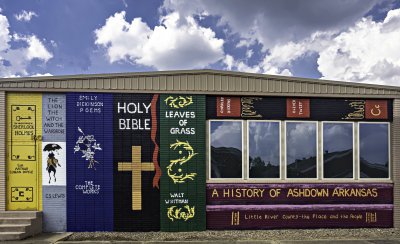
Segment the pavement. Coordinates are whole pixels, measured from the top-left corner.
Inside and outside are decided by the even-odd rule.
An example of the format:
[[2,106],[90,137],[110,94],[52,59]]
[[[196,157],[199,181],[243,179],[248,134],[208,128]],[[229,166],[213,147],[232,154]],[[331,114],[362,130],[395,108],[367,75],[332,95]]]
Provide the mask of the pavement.
[[396,239],[382,240],[376,239],[364,239],[366,240],[352,239],[347,240],[339,239],[307,240],[265,240],[261,241],[243,240],[234,240],[236,241],[229,240],[195,241],[66,241],[67,238],[74,233],[69,232],[65,233],[42,233],[38,235],[24,240],[16,241],[6,241],[1,243],[21,243],[44,244],[53,243],[68,244],[85,243],[83,244],[106,243],[122,243],[145,244],[179,244],[184,243],[199,244],[203,244],[212,242],[214,244],[278,244],[315,244],[319,243],[326,244],[367,244],[400,244],[400,240]]
[[[63,243],[62,241],[72,234],[74,234],[71,232],[65,232],[61,233],[42,233],[38,235],[22,240],[14,241],[5,241],[0,243],[26,243],[26,244],[30,243],[39,244],[44,243],[42,244],[55,243]],[[77,243],[79,242],[74,242]]]

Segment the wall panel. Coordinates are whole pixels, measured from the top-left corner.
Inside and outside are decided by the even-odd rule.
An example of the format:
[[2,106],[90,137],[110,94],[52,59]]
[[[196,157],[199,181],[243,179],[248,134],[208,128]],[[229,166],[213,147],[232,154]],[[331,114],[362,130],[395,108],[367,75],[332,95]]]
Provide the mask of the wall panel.
[[365,227],[393,227],[393,184],[360,184],[356,183],[350,184],[292,184],[207,184],[207,229],[255,229],[288,228]]
[[113,94],[105,93],[66,93],[67,107],[67,154],[67,231],[113,231],[113,225],[113,125]]
[[[301,119],[320,120],[343,121],[392,121],[392,100],[376,100],[332,98],[318,98],[300,99],[296,98],[249,96],[242,97],[212,96],[207,96],[207,119],[259,119],[263,120],[268,119]],[[294,116],[287,112],[294,111],[298,115]]]
[[66,232],[66,170],[67,166],[66,157],[66,99],[65,94],[52,94],[44,93],[42,111],[43,116],[42,129],[42,169],[43,213],[43,232]]
[[114,130],[113,134],[114,138],[114,160],[113,174],[114,184],[114,231],[158,231],[160,228],[160,201],[159,182],[161,171],[159,164],[159,109],[158,94],[115,94],[113,99],[114,101],[113,109],[114,117]]
[[206,219],[205,212],[205,109],[205,95],[160,95],[160,133],[161,152],[160,152],[162,175],[161,180],[161,202],[160,206],[161,222],[161,231],[194,231],[205,230],[205,223]]
[[7,147],[6,136],[6,92],[4,91],[0,91],[0,211],[5,211],[6,209],[6,198],[7,200],[6,191],[7,187],[6,180],[7,175],[6,174],[6,149]]
[[7,210],[41,210],[41,181],[39,177],[41,174],[41,147],[42,125],[42,95],[37,93],[8,93],[7,96]]

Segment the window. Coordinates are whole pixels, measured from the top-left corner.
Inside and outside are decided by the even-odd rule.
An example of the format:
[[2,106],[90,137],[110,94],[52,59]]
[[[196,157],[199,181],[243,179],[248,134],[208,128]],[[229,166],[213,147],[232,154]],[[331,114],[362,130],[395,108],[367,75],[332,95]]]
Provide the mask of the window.
[[338,179],[351,181],[366,180],[374,181],[378,180],[385,181],[390,180],[390,122],[316,121],[302,121],[296,120],[284,121],[262,120],[209,120],[209,148],[208,179],[218,181],[224,180],[228,183],[283,180],[294,181],[301,179],[316,182],[321,182]]
[[211,178],[243,178],[242,169],[243,160],[242,151],[242,121],[210,121],[210,164]]
[[389,123],[359,123],[359,148],[360,178],[389,178]]
[[249,178],[280,178],[280,122],[249,121],[248,124],[248,150],[249,154],[248,159]]
[[317,178],[317,146],[316,142],[317,138],[317,122],[286,122],[286,154],[287,178]]
[[323,125],[323,178],[353,178],[353,169],[354,165],[353,150],[353,123],[324,122]]

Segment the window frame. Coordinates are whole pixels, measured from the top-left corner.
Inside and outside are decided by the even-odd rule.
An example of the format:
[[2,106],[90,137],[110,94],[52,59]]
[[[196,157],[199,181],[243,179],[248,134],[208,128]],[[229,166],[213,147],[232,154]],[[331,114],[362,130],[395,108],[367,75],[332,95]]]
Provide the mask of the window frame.
[[[208,144],[207,148],[208,152],[208,170],[207,174],[208,176],[208,180],[217,181],[225,181],[238,180],[242,181],[245,180],[244,169],[245,161],[245,149],[244,134],[245,136],[244,127],[244,120],[224,119],[211,119],[213,120],[208,120]],[[241,127],[242,153],[242,173],[241,178],[212,178],[211,175],[211,123],[216,121],[217,122],[239,122],[241,123]]]
[[[391,173],[392,162],[391,157],[391,123],[389,122],[383,122],[375,121],[377,122],[371,121],[362,121],[364,122],[359,121],[357,126],[358,126],[357,136],[358,144],[357,156],[358,166],[358,181],[365,182],[378,181],[385,181],[392,180]],[[361,178],[361,174],[360,153],[361,149],[360,146],[360,124],[387,124],[388,128],[387,130],[388,134],[388,178]]]
[[[208,119],[206,122],[206,184],[219,183],[230,184],[253,183],[255,184],[260,183],[320,183],[393,183],[392,170],[392,137],[391,133],[392,129],[392,121],[326,121],[304,120],[257,120],[235,119]],[[249,178],[248,146],[249,142],[248,122],[253,121],[261,122],[263,121],[280,122],[280,178]],[[211,178],[211,121],[224,121],[241,122],[242,128],[242,178]],[[317,156],[317,178],[287,178],[287,142],[286,138],[287,128],[286,129],[287,122],[311,122],[316,123],[317,132],[316,136]],[[353,123],[353,178],[324,178],[323,167],[323,123]],[[360,178],[360,164],[359,160],[360,152],[359,129],[360,123],[388,124],[388,141],[389,169],[388,178]]]
[[[314,181],[319,180],[319,173],[320,169],[319,146],[318,142],[319,134],[319,128],[318,123],[320,121],[306,120],[285,120],[284,142],[285,146],[284,159],[284,176],[285,176],[283,180],[290,181],[300,181],[298,180],[307,181]],[[287,175],[287,123],[314,123],[316,127],[316,136],[315,141],[316,139],[316,177],[314,178],[288,178]]]
[[[321,172],[321,180],[338,180],[336,181],[345,180],[356,180],[356,165],[359,161],[360,160],[356,160],[356,147],[359,147],[357,143],[356,142],[356,138],[358,135],[355,130],[355,126],[356,126],[354,121],[321,121]],[[328,178],[324,177],[324,124],[326,123],[337,123],[352,124],[352,134],[353,138],[352,142],[353,146],[353,176],[350,178]]]
[[[246,180],[257,181],[265,181],[282,180],[282,174],[281,170],[282,166],[282,147],[281,143],[282,137],[282,121],[278,120],[248,120],[246,121],[247,133],[246,144],[247,148],[246,153],[246,158],[244,163],[247,170],[247,176]],[[277,178],[251,178],[250,175],[250,168],[249,155],[250,157],[249,141],[250,135],[249,122],[257,122],[255,123],[261,122],[278,122],[279,124],[279,177]]]

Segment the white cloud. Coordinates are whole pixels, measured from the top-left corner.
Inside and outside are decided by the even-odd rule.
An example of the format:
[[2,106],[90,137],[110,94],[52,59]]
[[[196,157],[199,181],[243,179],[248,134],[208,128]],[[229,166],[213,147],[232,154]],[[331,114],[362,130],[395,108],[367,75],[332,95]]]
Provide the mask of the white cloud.
[[[389,11],[384,21],[380,23],[369,18],[362,18],[375,6],[384,5],[381,1],[373,0],[350,0],[346,1],[312,0],[299,3],[295,1],[287,0],[276,1],[268,0],[254,0],[249,2],[237,0],[221,0],[217,1],[197,0],[190,1],[174,0],[165,0],[162,9],[168,12],[179,12],[181,16],[200,16],[202,12],[206,12],[210,16],[215,16],[219,18],[219,25],[223,27],[227,36],[238,35],[239,41],[235,44],[236,48],[247,47],[246,60],[236,60],[233,56],[225,55],[223,62],[228,70],[234,69],[247,72],[260,72],[281,75],[292,75],[294,61],[300,61],[313,55],[317,57],[316,67],[324,79],[343,80],[348,81],[395,85],[399,85],[400,77],[400,9]],[[248,66],[248,60],[253,56],[250,50],[257,43],[261,44],[261,51],[265,52],[263,60],[256,65]],[[391,5],[390,1],[386,1],[386,5]],[[382,8],[375,11],[383,11]]]
[[128,4],[127,4],[126,0],[122,0],[123,2],[124,7],[127,8],[128,8]]
[[223,45],[224,41],[215,37],[215,33],[209,28],[205,28],[198,25],[194,18],[190,16],[182,19],[178,12],[171,13],[161,18],[159,26],[155,26],[153,30],[139,18],[134,18],[130,24],[125,19],[125,11],[113,15],[107,19],[105,25],[100,28],[95,30],[96,39],[95,44],[106,48],[109,61],[114,62],[122,60],[127,61],[131,61],[141,65],[152,66],[160,70],[167,69],[182,69],[203,68],[220,60],[223,58]]
[[211,130],[212,130],[211,137],[211,143],[213,147],[229,147],[236,148],[241,150],[242,148],[242,127],[240,122],[226,121],[222,122],[213,122]]
[[243,72],[256,73],[260,72],[260,67],[257,65],[252,66],[248,66],[244,61],[239,61],[234,59],[234,57],[228,54],[227,54],[223,60],[223,62],[226,66],[228,70],[235,70]]
[[234,57],[230,55],[226,55],[223,61],[225,65],[226,65],[228,70],[233,70],[231,69],[235,66],[234,65],[236,66],[235,62]]
[[323,131],[323,143],[324,151],[328,150],[328,152],[337,151],[341,151],[353,148],[353,125],[348,123],[329,123],[322,125],[324,126]]
[[324,79],[336,79],[350,81],[383,84],[399,85],[400,75],[400,9],[388,11],[387,16],[383,22],[376,22],[369,18],[364,18],[348,30],[342,33],[333,39],[328,47],[320,52],[320,56],[318,60],[318,69],[322,74]]
[[14,16],[18,21],[22,21],[29,22],[33,16],[38,17],[38,16],[35,12],[31,11],[27,12],[26,10],[22,10],[21,13],[17,14],[14,15]]
[[1,52],[8,49],[10,47],[9,43],[11,39],[11,37],[9,33],[9,23],[6,16],[0,14],[0,52]]
[[287,157],[288,163],[292,163],[295,159],[308,158],[316,155],[316,127],[315,123],[309,123],[289,122],[286,127],[287,133]]
[[307,55],[317,52],[320,52],[325,49],[330,45],[332,37],[335,33],[333,32],[316,32],[309,37],[300,42],[288,42],[283,44],[277,45],[270,49],[269,55],[266,55],[264,59],[260,64],[264,72],[268,74],[285,75],[289,76],[293,74],[291,72],[289,69],[292,62]]
[[43,44],[35,35],[29,36],[24,36],[16,34],[14,34],[12,38],[16,41],[25,41],[28,45],[28,47],[24,49],[26,54],[26,58],[29,60],[36,58],[44,60],[46,62],[51,58],[54,56],[47,50]]
[[250,49],[246,51],[246,58],[249,58],[247,59],[251,58],[254,53],[252,49]]
[[[34,35],[25,36],[23,35],[15,34],[11,36],[9,32],[9,23],[6,16],[0,14],[0,77],[16,77],[30,75],[27,71],[28,66],[32,60],[37,59],[46,62],[53,56],[46,48],[42,42]],[[22,42],[25,44],[23,47],[17,48],[12,49],[10,44],[13,42]]]
[[241,39],[236,45],[237,48],[244,47],[248,47],[246,48],[250,47],[250,46],[255,44],[255,40],[253,39],[254,40],[248,39]]
[[279,159],[280,155],[279,146],[279,138],[280,134],[279,125],[277,122],[249,122],[249,139],[248,137],[249,143],[249,155],[254,158],[259,156],[263,159],[266,164],[270,162],[274,165],[279,165]]
[[50,40],[50,42],[53,47],[57,47],[58,46],[56,42],[54,40]]
[[254,0],[250,1],[234,0],[220,0],[216,1],[202,0],[193,0],[189,1],[179,0],[165,0],[163,8],[170,11],[178,11],[184,16],[189,16],[198,15],[202,12],[206,11],[209,15],[219,16],[221,25],[225,24],[229,25],[233,33],[239,33],[240,37],[248,41],[243,41],[242,45],[250,41],[258,40],[263,45],[264,51],[278,44],[282,44],[291,41],[298,42],[317,31],[330,30],[341,30],[346,28],[369,11],[379,0],[352,0],[342,1],[320,0],[297,1],[289,0]]
[[35,77],[36,75],[36,77],[45,76],[54,76],[50,73],[46,73],[40,74],[42,73],[37,73],[33,75],[31,75]]
[[386,18],[383,22],[376,22],[370,18],[363,18],[347,29],[340,32],[326,31],[313,33],[310,37],[298,42],[289,42],[277,45],[270,49],[270,53],[264,59],[260,64],[264,73],[273,74],[292,75],[290,70],[293,61],[303,58],[315,53],[319,55],[317,62],[318,70],[322,75],[322,79],[328,79],[391,85],[399,85],[400,77],[400,34],[400,9],[389,11]]

